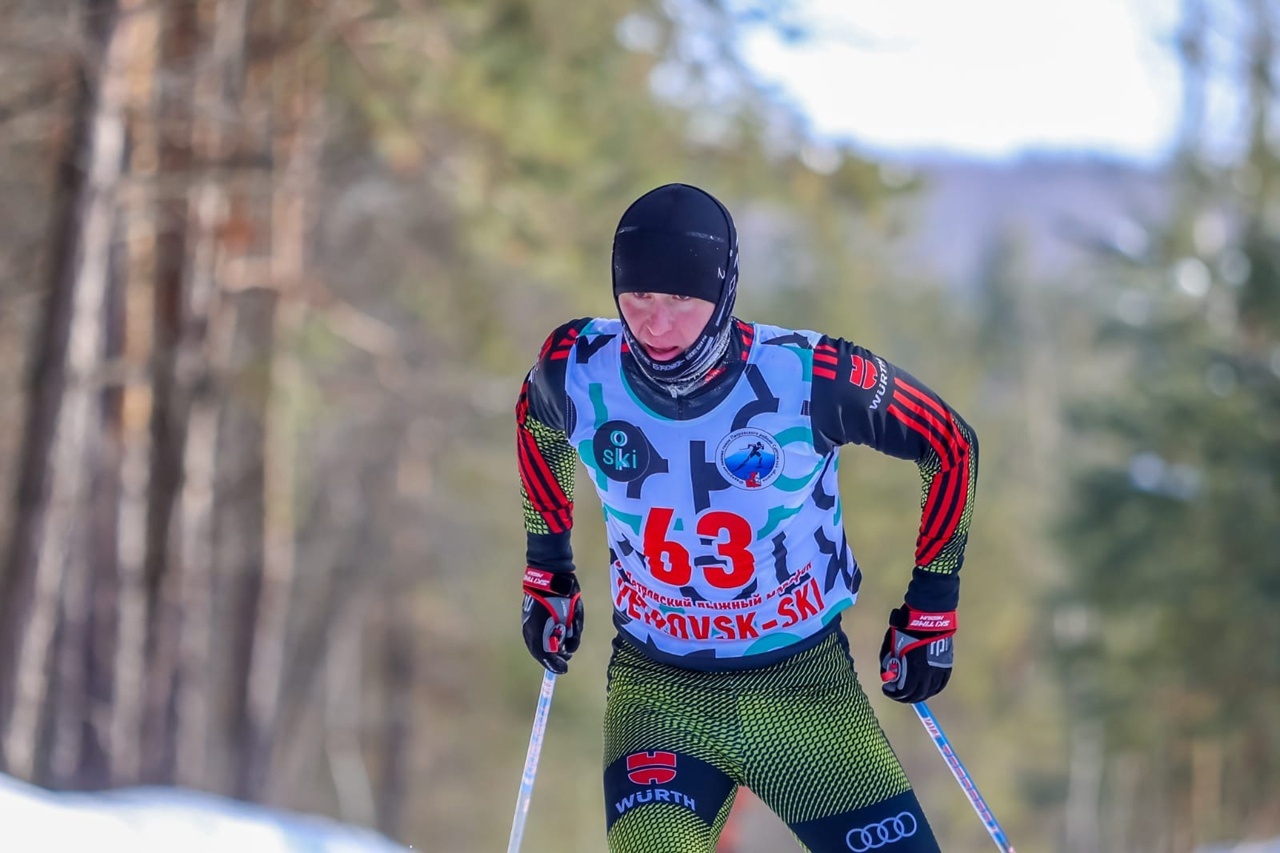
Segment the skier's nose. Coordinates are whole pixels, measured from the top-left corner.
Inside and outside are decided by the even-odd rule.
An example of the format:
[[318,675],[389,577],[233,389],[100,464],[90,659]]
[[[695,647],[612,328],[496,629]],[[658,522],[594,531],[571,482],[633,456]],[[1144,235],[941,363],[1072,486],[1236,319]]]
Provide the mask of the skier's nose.
[[673,320],[670,310],[660,301],[655,301],[647,320],[646,327],[653,335],[658,336],[668,333],[673,327]]

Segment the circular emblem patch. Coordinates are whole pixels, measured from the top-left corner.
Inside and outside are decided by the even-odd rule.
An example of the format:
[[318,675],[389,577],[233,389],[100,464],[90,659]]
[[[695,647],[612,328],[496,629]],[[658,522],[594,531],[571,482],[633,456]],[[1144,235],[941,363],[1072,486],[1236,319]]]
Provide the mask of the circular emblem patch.
[[602,425],[593,436],[592,447],[596,463],[608,478],[618,481],[629,482],[642,476],[649,468],[650,454],[648,442],[638,428],[624,421],[614,420]]
[[724,478],[739,488],[754,489],[766,487],[780,476],[782,469],[782,449],[773,436],[761,430],[753,428],[744,428],[731,433],[722,440],[717,449],[716,460],[718,469]]

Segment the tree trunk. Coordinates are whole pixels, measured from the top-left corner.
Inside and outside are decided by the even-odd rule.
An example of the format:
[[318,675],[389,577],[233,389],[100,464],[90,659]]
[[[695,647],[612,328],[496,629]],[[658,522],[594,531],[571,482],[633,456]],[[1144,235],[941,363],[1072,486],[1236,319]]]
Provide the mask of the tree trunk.
[[227,117],[237,114],[236,98],[244,73],[246,0],[206,0],[202,12],[203,26],[213,34],[208,56],[196,81],[196,111],[193,128],[193,149],[202,169],[194,194],[190,275],[191,329],[184,341],[184,358],[193,376],[187,427],[179,538],[183,579],[180,597],[183,622],[177,689],[177,781],[188,786],[216,788],[220,773],[214,765],[218,669],[215,664],[216,526],[216,475],[219,426],[236,316],[224,289],[227,251],[228,198],[223,182],[232,151]]
[[403,829],[403,813],[408,791],[409,759],[412,742],[414,663],[417,646],[415,640],[407,586],[393,581],[384,585],[384,613],[385,623],[383,643],[385,712],[379,727],[382,733],[382,752],[380,782],[378,792],[378,829],[389,837],[398,839]]
[[229,588],[229,609],[220,622],[230,658],[228,666],[232,675],[229,743],[233,750],[231,792],[240,799],[253,800],[254,791],[245,775],[251,763],[248,754],[252,737],[248,695],[255,640],[253,627],[257,624],[262,581],[264,497],[264,475],[261,449],[264,443],[268,389],[266,377],[272,343],[270,333],[276,307],[276,293],[263,288],[252,288],[235,296],[236,321],[229,392],[218,433],[217,525],[219,533],[219,573],[225,575]]
[[246,734],[241,794],[257,800],[273,798],[273,759],[285,665],[295,566],[296,523],[294,518],[296,437],[295,407],[300,370],[290,351],[290,343],[305,314],[302,292],[311,203],[318,183],[321,105],[314,58],[302,50],[311,18],[310,3],[289,4],[276,0],[260,9],[256,27],[276,47],[268,63],[251,63],[249,91],[268,112],[271,171],[269,206],[269,283],[277,293],[275,320],[271,333],[265,442],[263,446],[264,497],[263,562],[246,699]]
[[59,609],[59,593],[73,537],[85,533],[75,525],[85,510],[86,468],[92,457],[91,437],[97,434],[97,373],[102,361],[103,307],[110,265],[110,243],[115,230],[116,192],[124,164],[123,79],[124,44],[116,27],[118,7],[114,0],[86,0],[83,7],[86,26],[86,49],[71,133],[60,170],[51,240],[50,294],[34,360],[13,533],[0,593],[0,729],[4,730],[3,759],[7,772],[29,779],[37,772],[35,751],[48,684],[51,647]]
[[152,394],[147,502],[146,548],[143,572],[146,617],[144,694],[141,777],[146,782],[165,783],[173,781],[176,758],[174,714],[178,652],[181,640],[179,593],[181,567],[176,560],[178,527],[172,521],[182,485],[189,392],[179,368],[188,320],[187,280],[189,261],[190,182],[193,167],[192,134],[195,67],[202,56],[198,0],[175,0],[162,6],[165,16],[160,43],[160,79],[157,114],[160,130],[155,284],[153,305]]
[[325,751],[338,799],[338,814],[346,822],[371,826],[376,820],[372,786],[361,743],[364,692],[361,663],[363,655],[363,630],[368,608],[368,599],[362,594],[353,604],[345,609],[339,622],[332,626],[333,639],[330,645],[326,678]]
[[96,655],[111,655],[110,713],[103,714],[111,785],[135,784],[140,779],[146,608],[143,579],[150,449],[149,425],[153,398],[148,366],[152,356],[154,288],[158,225],[154,195],[158,186],[159,132],[155,102],[161,9],[142,0],[131,0],[130,15],[139,33],[132,75],[131,172],[133,189],[127,210],[127,267],[124,294],[124,327],[123,358],[128,371],[136,371],[142,379],[127,382],[123,389],[118,429],[118,487],[116,520],[114,589],[102,592],[102,606],[111,608],[115,629],[111,636],[113,642],[95,648]]
[[1100,818],[1102,807],[1102,786],[1104,770],[1103,735],[1099,725],[1087,723],[1077,723],[1070,732],[1070,749],[1068,773],[1068,787],[1065,807],[1066,825],[1065,850],[1069,853],[1089,853],[1102,849]]
[[86,626],[80,647],[73,650],[84,673],[82,705],[72,708],[65,704],[60,712],[65,715],[74,712],[74,723],[79,729],[79,755],[67,785],[80,789],[102,789],[111,785],[111,752],[110,727],[116,646],[119,629],[119,590],[118,531],[122,486],[123,410],[128,376],[123,367],[126,329],[125,309],[128,257],[123,229],[114,246],[109,283],[105,357],[109,362],[119,365],[120,378],[101,392],[102,426],[100,459],[93,482],[87,523],[90,529],[87,550],[89,573],[86,606]]

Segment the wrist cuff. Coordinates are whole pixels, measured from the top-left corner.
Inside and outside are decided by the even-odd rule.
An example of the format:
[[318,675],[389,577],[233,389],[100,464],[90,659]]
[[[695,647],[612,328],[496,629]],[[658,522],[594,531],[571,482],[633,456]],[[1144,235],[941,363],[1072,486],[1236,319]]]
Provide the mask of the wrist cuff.
[[959,578],[957,573],[943,574],[915,568],[904,599],[905,605],[914,610],[937,613],[957,610],[959,597]]

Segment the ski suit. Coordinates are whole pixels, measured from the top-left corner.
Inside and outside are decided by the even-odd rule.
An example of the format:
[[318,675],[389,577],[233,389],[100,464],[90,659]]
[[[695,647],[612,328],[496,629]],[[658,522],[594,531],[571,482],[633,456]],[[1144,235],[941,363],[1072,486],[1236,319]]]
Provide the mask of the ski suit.
[[615,628],[604,725],[604,788],[610,851],[713,850],[739,786],[746,785],[787,823],[806,850],[920,852],[939,849],[914,793],[859,684],[840,619],[856,600],[862,574],[844,533],[838,473],[839,447],[859,444],[917,464],[922,478],[921,521],[905,603],[917,611],[954,612],[977,479],[977,440],[971,426],[926,386],[882,358],[841,338],[736,320],[726,362],[692,395],[671,398],[642,379],[631,360],[618,319],[590,318],[569,322],[551,333],[521,391],[515,414],[529,567],[552,572],[575,571],[570,539],[576,466],[580,459],[600,497],[609,544],[609,576]]

